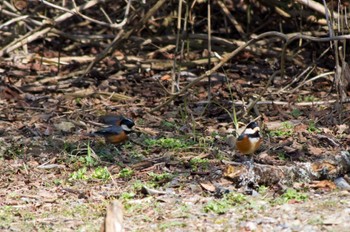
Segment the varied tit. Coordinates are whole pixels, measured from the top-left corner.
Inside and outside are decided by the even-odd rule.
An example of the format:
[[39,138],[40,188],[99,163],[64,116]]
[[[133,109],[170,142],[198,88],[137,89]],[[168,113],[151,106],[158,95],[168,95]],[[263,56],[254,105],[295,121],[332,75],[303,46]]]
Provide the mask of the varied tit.
[[105,139],[106,143],[109,143],[117,145],[127,140],[128,138],[128,134],[132,131],[132,127],[135,125],[133,121],[133,120],[126,118],[122,118],[118,124],[120,125],[117,125],[117,121],[113,123],[108,127],[104,128],[93,133],[95,135],[103,136]]
[[236,142],[236,146],[237,150],[246,155],[254,153],[259,147],[262,142],[262,138],[260,135],[260,129],[257,123],[255,122],[250,122],[246,128],[241,135],[237,138]]

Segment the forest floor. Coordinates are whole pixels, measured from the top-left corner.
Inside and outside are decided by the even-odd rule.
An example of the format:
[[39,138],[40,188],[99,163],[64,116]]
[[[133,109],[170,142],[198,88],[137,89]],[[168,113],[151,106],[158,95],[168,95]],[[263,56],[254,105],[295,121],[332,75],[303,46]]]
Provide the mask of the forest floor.
[[[277,79],[264,95],[262,103],[257,105],[252,115],[262,115],[258,121],[261,126],[264,143],[254,156],[254,165],[279,169],[326,160],[327,167],[321,167],[323,175],[312,178],[298,178],[286,172],[279,182],[267,173],[260,173],[260,178],[245,186],[242,182],[242,175],[247,174],[245,158],[233,148],[231,139],[236,136],[234,127],[232,99],[250,100],[246,97],[263,92],[269,72],[251,64],[229,74],[226,79],[212,83],[212,104],[206,103],[208,82],[204,81],[187,95],[151,114],[150,110],[166,99],[162,86],[169,86],[167,73],[157,81],[148,73],[136,73],[130,76],[110,76],[100,80],[87,79],[83,82],[96,81],[87,88],[75,87],[66,92],[33,91],[34,82],[39,76],[27,77],[26,82],[18,76],[26,75],[31,71],[12,69],[12,82],[2,86],[1,109],[0,166],[0,227],[2,231],[95,231],[100,228],[107,203],[116,198],[124,205],[124,224],[126,231],[347,231],[350,227],[350,197],[346,165],[340,171],[332,159],[349,149],[349,106],[323,103],[318,102],[336,99],[336,94],[329,94],[333,84],[327,79],[318,80],[312,85],[306,85],[292,93],[276,94],[284,84]],[[106,144],[100,137],[90,137],[89,133],[101,128],[98,117],[107,113],[122,114],[135,120],[135,133],[130,134],[130,141],[120,146]],[[117,92],[127,96],[127,100],[116,100],[109,96],[90,94],[103,91],[110,93]],[[288,102],[282,105],[267,103],[278,96],[278,102]],[[180,85],[185,85],[190,80],[182,79]],[[235,106],[238,116],[243,108]],[[19,91],[19,87],[24,90],[31,87],[31,92]],[[37,88],[48,88],[35,82]],[[340,117],[344,123],[338,123]]]
[[[0,7],[0,117],[0,231],[99,231],[109,203],[117,199],[123,206],[125,231],[350,231],[350,100],[349,57],[345,38],[335,43],[329,41],[330,35],[344,35],[348,30],[342,16],[324,24],[317,19],[327,19],[321,13],[302,1],[213,1],[211,9],[208,1],[186,1],[187,9],[177,18],[178,1],[5,1]],[[99,117],[106,114],[123,115],[134,120],[135,126],[126,143],[117,146],[106,144],[103,138],[92,137],[91,133],[103,127]],[[251,157],[246,157],[235,150],[235,139],[249,122],[254,120],[260,125],[263,143]],[[181,22],[189,28],[181,28],[181,44],[176,48],[178,28],[175,21]],[[88,70],[87,66],[105,51],[110,52]],[[218,64],[222,64],[210,77],[199,78]],[[161,105],[172,96],[171,91],[184,91],[167,104]],[[348,3],[340,10],[332,11],[331,17],[347,11]],[[342,75],[335,75],[335,67],[342,66]],[[173,73],[177,73],[178,83],[172,82]],[[209,31],[213,36],[208,49]],[[341,6],[330,1],[329,7]],[[326,25],[335,25],[331,32]]]

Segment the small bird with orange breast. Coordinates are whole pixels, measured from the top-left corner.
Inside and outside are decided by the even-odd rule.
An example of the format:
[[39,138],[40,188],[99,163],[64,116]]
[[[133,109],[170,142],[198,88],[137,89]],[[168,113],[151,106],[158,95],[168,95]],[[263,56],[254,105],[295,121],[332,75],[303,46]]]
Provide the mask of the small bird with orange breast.
[[260,129],[257,123],[255,122],[250,122],[240,136],[237,138],[236,143],[236,147],[238,151],[245,155],[248,155],[253,153],[258,149],[262,142],[262,138],[260,135]]
[[135,125],[133,120],[126,118],[123,117],[119,118],[108,118],[108,119],[105,123],[109,125],[111,125],[107,127],[99,130],[91,134],[94,135],[102,136],[104,137],[106,142],[109,143],[117,145],[121,143],[126,141],[128,138],[128,134],[132,132],[132,127]]

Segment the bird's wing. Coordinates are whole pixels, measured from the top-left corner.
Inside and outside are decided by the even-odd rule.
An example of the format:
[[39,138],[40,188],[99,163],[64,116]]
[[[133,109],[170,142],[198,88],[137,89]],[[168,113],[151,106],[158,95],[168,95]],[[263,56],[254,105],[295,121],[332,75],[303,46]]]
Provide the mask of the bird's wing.
[[245,134],[241,134],[237,139],[237,141],[240,141],[244,139],[247,135]]
[[113,125],[113,126],[117,125],[119,126],[121,121],[124,119],[125,119],[125,117],[121,115],[114,115],[110,114],[112,115],[105,115],[100,117],[100,121],[105,124],[109,125]]
[[102,128],[102,129],[95,132],[94,133],[94,134],[101,135],[119,134],[124,130],[119,126],[108,126],[110,127]]

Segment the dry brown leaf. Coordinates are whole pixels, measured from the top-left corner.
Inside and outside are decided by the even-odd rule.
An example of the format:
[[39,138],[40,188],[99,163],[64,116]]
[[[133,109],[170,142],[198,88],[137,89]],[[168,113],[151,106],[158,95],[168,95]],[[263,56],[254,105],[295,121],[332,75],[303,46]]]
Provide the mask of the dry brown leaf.
[[160,79],[160,80],[165,81],[171,81],[172,78],[171,77],[169,74],[167,74],[163,75]]
[[331,134],[334,132],[328,128],[324,127],[320,127],[322,128],[318,128],[324,133],[327,134]]
[[156,136],[159,132],[154,130],[155,129],[145,127],[141,127],[135,126],[135,131],[140,131],[142,133],[147,134],[152,136]]
[[336,171],[336,166],[327,162],[323,162],[321,163],[313,163],[312,166],[312,170],[315,172],[328,171],[326,172],[331,173]]
[[314,181],[310,183],[310,187],[316,189],[323,189],[332,190],[336,189],[336,186],[334,182],[327,180],[323,180],[321,181]]
[[306,132],[308,127],[307,125],[303,124],[298,124],[300,125],[296,125],[294,128],[294,131],[297,132]]
[[316,156],[320,156],[321,155],[325,152],[324,149],[310,145],[309,144],[308,149],[309,153]]
[[242,166],[237,166],[227,165],[225,168],[224,175],[222,176],[232,179],[234,179],[240,176],[241,176],[242,173],[245,172],[246,168]]
[[204,182],[200,183],[199,183],[202,188],[210,192],[215,192],[215,188],[216,189],[214,185],[212,183],[208,182],[204,183]]
[[343,134],[349,127],[349,126],[345,124],[343,124],[335,126],[337,127],[337,133],[339,134]]
[[71,122],[67,121],[63,121],[57,124],[54,124],[55,127],[59,130],[65,132],[71,132],[71,130],[76,126]]

